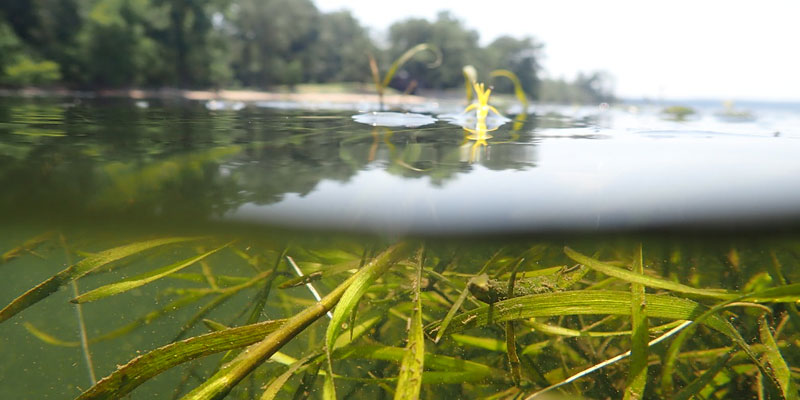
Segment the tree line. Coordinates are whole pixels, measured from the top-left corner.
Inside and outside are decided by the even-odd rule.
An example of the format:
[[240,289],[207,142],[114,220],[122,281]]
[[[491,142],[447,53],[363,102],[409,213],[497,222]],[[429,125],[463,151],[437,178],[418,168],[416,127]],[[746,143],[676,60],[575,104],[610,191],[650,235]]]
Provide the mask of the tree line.
[[[543,44],[531,38],[500,37],[486,46],[480,46],[478,33],[447,12],[440,12],[435,20],[407,19],[390,25],[385,43],[378,44],[348,11],[321,13],[310,0],[4,0],[0,5],[0,85],[13,87],[55,85],[86,89],[121,87],[246,88],[269,89],[279,85],[294,85],[302,83],[369,82],[372,78],[367,54],[372,54],[384,66],[414,45],[427,41],[441,50],[442,64],[436,68],[428,68],[429,61],[420,56],[405,64],[392,84],[402,90],[412,86],[427,89],[448,89],[464,85],[463,65],[474,65],[486,79],[490,70],[501,68],[511,70],[519,77],[525,91],[533,98],[559,96],[541,92],[559,90],[566,100],[607,96],[611,93],[593,93],[604,86],[573,82],[549,82],[540,80],[540,61]],[[495,84],[500,91],[510,91],[509,83],[499,79]],[[595,81],[605,76],[594,74]]]

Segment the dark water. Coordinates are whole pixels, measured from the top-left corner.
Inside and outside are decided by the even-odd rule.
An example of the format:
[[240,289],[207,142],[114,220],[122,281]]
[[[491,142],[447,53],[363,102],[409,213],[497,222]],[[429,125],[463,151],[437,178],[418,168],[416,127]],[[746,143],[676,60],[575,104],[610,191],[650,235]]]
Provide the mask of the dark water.
[[[582,244],[587,252],[614,245],[615,241],[644,240],[659,249],[653,263],[691,260],[687,270],[659,270],[658,274],[718,287],[738,289],[765,271],[761,264],[774,244],[789,251],[777,255],[787,266],[797,262],[796,232],[800,219],[800,110],[761,108],[753,118],[733,120],[706,110],[686,121],[666,120],[657,108],[595,108],[543,107],[503,124],[484,141],[472,140],[463,128],[443,120],[412,128],[420,120],[403,117],[379,120],[379,127],[353,121],[354,112],[280,110],[250,106],[237,110],[211,110],[202,103],[116,100],[1,98],[0,113],[0,254],[47,231],[58,230],[70,247],[89,253],[157,234],[222,232],[245,239],[242,252],[257,246],[257,236],[274,243],[275,229],[287,229],[325,250],[342,232],[374,234],[390,242],[411,233],[452,241],[441,248],[458,247],[458,238],[512,233],[516,240],[545,240],[560,248],[565,242]],[[77,341],[75,315],[68,302],[73,290],[68,287],[0,326],[0,384],[17,398],[72,398],[89,386],[79,347],[52,346],[32,336],[26,322],[71,342]],[[0,301],[3,305],[75,260],[54,237],[41,247],[24,251],[24,256],[1,265]],[[181,284],[171,283],[167,294],[157,286],[84,306],[91,338],[167,304]],[[194,308],[148,325],[125,339],[92,345],[100,377],[144,350],[168,343]],[[148,271],[155,263],[191,255],[191,247],[156,254],[122,274],[81,279],[81,290]],[[213,260],[229,275],[248,275],[247,263],[229,253]],[[174,388],[182,373],[171,370],[142,391],[164,399],[164,387]],[[214,315],[235,314],[250,301],[246,297],[224,304]],[[490,240],[468,271],[502,245]],[[196,367],[195,375],[209,374],[219,357]],[[753,262],[730,275],[731,264],[738,268],[738,255]],[[710,259],[714,267],[700,273],[700,260]],[[367,251],[364,244],[346,250],[351,255]],[[294,343],[285,352],[300,352],[307,345]],[[345,241],[366,243],[375,239],[366,236]],[[272,248],[264,257],[279,257],[280,249]],[[424,115],[435,116],[448,110],[428,111]],[[622,238],[599,239],[612,232]],[[797,279],[795,270],[788,271],[788,279]],[[319,260],[306,254],[309,265]],[[295,295],[308,301],[308,292]]]

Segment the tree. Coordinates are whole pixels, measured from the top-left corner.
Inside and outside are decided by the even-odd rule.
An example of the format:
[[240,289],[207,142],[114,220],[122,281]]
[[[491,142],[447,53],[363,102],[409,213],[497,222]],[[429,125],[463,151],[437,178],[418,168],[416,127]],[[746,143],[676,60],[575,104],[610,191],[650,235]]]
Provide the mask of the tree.
[[308,70],[310,80],[318,82],[358,82],[370,80],[370,72],[366,54],[376,52],[375,47],[369,38],[366,31],[348,11],[340,11],[320,15],[316,38],[309,48],[307,55],[306,62],[309,66]]
[[[490,70],[499,69],[508,69],[517,75],[525,92],[534,99],[538,99],[539,83],[538,72],[541,68],[538,62],[542,45],[537,43],[531,38],[516,39],[508,36],[502,36],[488,45],[484,51],[484,59],[488,62]],[[508,93],[513,91],[513,86],[508,80],[498,79],[491,83],[500,91]]]
[[410,19],[393,24],[390,28],[389,35],[391,46],[389,53],[391,59],[395,59],[409,48],[420,43],[431,43],[440,49],[442,54],[442,64],[434,69],[428,68],[427,64],[430,60],[413,60],[406,63],[396,79],[403,80],[416,79],[420,87],[439,89],[457,87],[463,84],[462,69],[464,65],[476,64],[476,60],[480,60],[479,36],[477,32],[465,28],[461,21],[457,20],[448,12],[439,12],[436,22],[431,23],[423,19]]
[[303,62],[302,54],[306,51],[316,37],[319,20],[319,12],[310,0],[241,0],[236,4],[232,17],[232,24],[238,47],[234,56],[233,67],[235,75],[244,85],[265,87],[276,84],[285,83],[296,78],[299,65],[303,78],[311,75],[309,62]]

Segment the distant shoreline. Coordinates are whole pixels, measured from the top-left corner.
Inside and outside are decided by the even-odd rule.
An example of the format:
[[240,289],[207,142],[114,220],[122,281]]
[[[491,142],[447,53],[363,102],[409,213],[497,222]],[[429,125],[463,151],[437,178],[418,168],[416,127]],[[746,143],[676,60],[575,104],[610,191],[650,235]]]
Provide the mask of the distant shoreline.
[[[187,90],[171,88],[165,89],[119,89],[81,90],[59,89],[25,88],[23,89],[0,89],[0,96],[7,97],[15,96],[28,97],[67,97],[90,98],[126,98],[139,100],[152,99],[180,99],[202,101],[216,100],[250,102],[268,101],[273,102],[285,101],[290,102],[317,103],[374,103],[378,101],[378,94],[344,92],[340,93],[276,92],[249,90]],[[384,102],[388,104],[421,104],[430,100],[425,97],[410,95],[396,94],[384,96]]]

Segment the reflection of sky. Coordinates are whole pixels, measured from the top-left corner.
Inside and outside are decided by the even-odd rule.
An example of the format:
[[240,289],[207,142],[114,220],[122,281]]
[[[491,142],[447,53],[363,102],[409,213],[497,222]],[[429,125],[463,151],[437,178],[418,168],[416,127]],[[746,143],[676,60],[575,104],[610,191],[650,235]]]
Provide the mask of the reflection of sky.
[[608,140],[544,139],[537,145],[537,167],[520,170],[491,170],[476,164],[470,174],[461,174],[439,187],[431,185],[429,178],[408,180],[376,168],[359,172],[348,182],[323,181],[307,196],[287,195],[280,203],[264,206],[246,204],[230,215],[231,219],[396,232],[447,232],[630,228],[707,223],[728,225],[773,218],[800,216],[800,139],[681,133],[674,137],[625,133]]

